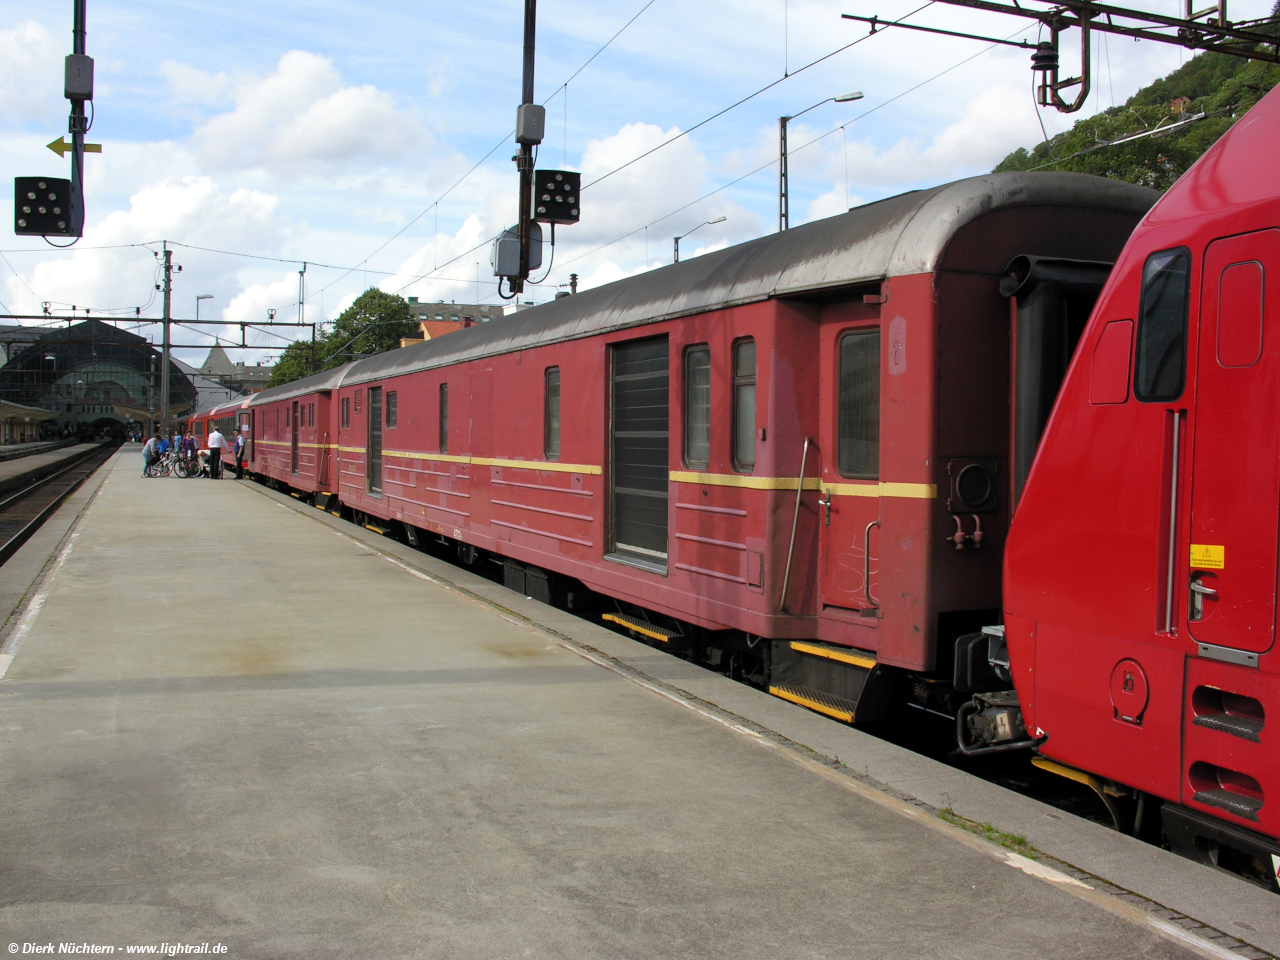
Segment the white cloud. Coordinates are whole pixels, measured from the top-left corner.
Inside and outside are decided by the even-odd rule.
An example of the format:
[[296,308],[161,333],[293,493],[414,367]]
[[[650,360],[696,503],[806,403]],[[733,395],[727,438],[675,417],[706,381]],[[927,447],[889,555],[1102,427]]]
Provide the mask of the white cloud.
[[[416,296],[427,302],[441,300],[471,303],[476,301],[478,290],[481,297],[491,296],[496,288],[490,265],[488,245],[481,243],[497,232],[501,218],[491,215],[482,217],[474,214],[466,218],[459,230],[453,235],[438,234],[428,243],[423,245],[401,264],[394,275],[381,280],[378,285],[382,290],[408,296]],[[429,278],[410,282],[412,278],[430,274]]]
[[[131,198],[129,209],[113,211],[100,223],[87,229],[82,243],[67,254],[40,261],[25,275],[26,285],[14,276],[7,281],[10,303],[21,308],[19,312],[38,312],[38,299],[47,299],[57,304],[89,305],[100,310],[142,306],[144,314],[157,315],[155,288],[157,264],[149,249],[130,245],[154,242],[161,237],[181,237],[185,243],[222,249],[269,250],[281,243],[282,230],[274,215],[277,198],[243,188],[226,195],[207,177],[171,178],[140,191]],[[223,302],[241,288],[235,273],[242,263],[202,251],[178,248],[174,262],[184,265],[185,277],[175,273],[175,316],[189,316],[195,292],[212,292]]]
[[166,84],[170,99],[177,103],[206,106],[221,105],[230,102],[234,86],[231,76],[224,71],[213,73],[201,70],[183,63],[170,60],[159,63],[158,70]]
[[816,197],[808,204],[805,220],[810,221],[826,218],[847,212],[852,203],[846,201],[846,191],[842,183],[832,189]]
[[34,21],[26,21],[8,29],[0,30],[0,116],[19,122],[48,119],[51,114],[65,113],[59,82],[62,75],[61,62],[63,52],[43,25]]
[[[619,234],[643,225],[676,208],[695,200],[704,190],[708,162],[687,136],[584,189],[582,200],[582,222],[571,230],[573,241],[586,244],[610,240]],[[589,142],[584,150],[582,165],[583,182],[586,186],[678,134],[679,128],[664,129],[649,123],[628,123],[612,136]],[[684,213],[690,224],[722,214],[726,204],[722,197]]]
[[221,312],[221,318],[231,324],[252,322],[260,323],[268,319],[268,310],[276,309],[280,321],[296,319],[297,296],[299,287],[297,273],[292,272],[284,274],[283,278],[272,282],[252,284],[235,296]]
[[430,145],[430,137],[413,116],[398,109],[392,96],[371,85],[345,86],[329,58],[295,49],[282,56],[274,73],[262,79],[242,84],[236,91],[234,110],[214,116],[194,132],[192,139],[202,162],[211,170],[265,169],[281,177],[340,169],[360,160],[380,167],[390,159],[421,151]]

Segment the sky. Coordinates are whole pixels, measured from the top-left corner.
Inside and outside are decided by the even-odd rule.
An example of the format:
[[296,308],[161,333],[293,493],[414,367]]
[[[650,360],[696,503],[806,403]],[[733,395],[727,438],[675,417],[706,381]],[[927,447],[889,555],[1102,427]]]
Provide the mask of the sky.
[[[523,0],[390,2],[191,0],[88,0],[86,53],[95,58],[94,124],[87,140],[104,146],[85,160],[85,237],[64,252],[35,237],[0,238],[0,313],[40,313],[46,301],[55,315],[160,316],[157,251],[166,240],[174,251],[173,317],[224,321],[225,327],[175,327],[177,344],[240,343],[240,323],[297,319],[304,288],[303,321],[332,320],[369,286],[428,301],[501,303],[489,263],[489,240],[515,220],[518,187],[512,133],[521,90]],[[578,274],[581,290],[671,263],[673,236],[682,235],[682,260],[777,230],[778,118],[820,104],[789,124],[791,224],[832,216],[860,203],[987,172],[1009,152],[1123,100],[1190,57],[1179,47],[1095,36],[1093,89],[1085,109],[1073,117],[1033,107],[1028,51],[891,28],[874,34],[840,14],[872,15],[994,37],[1036,39],[1034,23],[922,0],[615,0],[542,0],[538,7],[535,101],[547,105],[547,129],[537,166],[583,172],[582,221],[557,230],[556,247],[520,300],[546,301]],[[44,145],[66,133],[69,103],[62,97],[62,58],[71,51],[72,0],[0,3],[0,164],[5,176],[69,176],[69,166]],[[249,330],[250,350],[230,349],[232,359],[269,363],[296,329]],[[1233,0],[1232,19],[1265,16],[1271,0]],[[1075,36],[1063,44],[1063,76],[1079,61]],[[1146,0],[1140,7],[1177,15],[1179,0]],[[13,224],[12,193],[5,190],[0,223]],[[208,350],[183,347],[177,355],[197,364]],[[849,103],[822,102],[855,89],[865,98]],[[127,327],[158,340],[157,326]]]

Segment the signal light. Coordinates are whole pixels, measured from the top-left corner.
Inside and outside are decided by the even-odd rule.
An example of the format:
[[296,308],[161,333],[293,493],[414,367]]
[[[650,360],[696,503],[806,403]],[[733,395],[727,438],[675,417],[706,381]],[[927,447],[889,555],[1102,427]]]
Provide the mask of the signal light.
[[75,236],[70,227],[71,219],[71,181],[64,179],[41,177],[16,177],[15,182],[15,194],[14,209],[16,235],[37,236]]
[[572,224],[580,221],[580,198],[581,174],[577,172],[550,170],[537,170],[534,175],[533,220],[546,223]]

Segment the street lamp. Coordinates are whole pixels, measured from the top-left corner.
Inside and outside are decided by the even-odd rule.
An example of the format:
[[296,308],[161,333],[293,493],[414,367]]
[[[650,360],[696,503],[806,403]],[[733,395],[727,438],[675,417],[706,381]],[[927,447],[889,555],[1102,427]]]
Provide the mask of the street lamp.
[[199,317],[200,302],[209,299],[213,299],[215,295],[207,294],[196,295],[196,305],[195,309],[196,315],[195,319],[198,323]]
[[679,241],[701,227],[702,226],[720,223],[726,220],[726,216],[719,217],[702,223],[688,231],[683,235],[673,237],[674,252],[673,263],[679,263]]
[[787,130],[788,122],[817,107],[830,102],[847,102],[862,99],[863,95],[859,90],[825,99],[793,115],[780,117],[780,164],[779,187],[779,232],[789,229],[789,199]]

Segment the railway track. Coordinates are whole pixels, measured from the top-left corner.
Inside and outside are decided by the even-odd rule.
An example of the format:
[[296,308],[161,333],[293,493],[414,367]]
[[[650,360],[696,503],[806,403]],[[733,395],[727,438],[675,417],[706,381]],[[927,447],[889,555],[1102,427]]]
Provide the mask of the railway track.
[[55,472],[0,500],[0,564],[7,562],[12,556],[40,527],[72,492],[114,454],[120,444],[107,443],[80,456],[62,466]]

